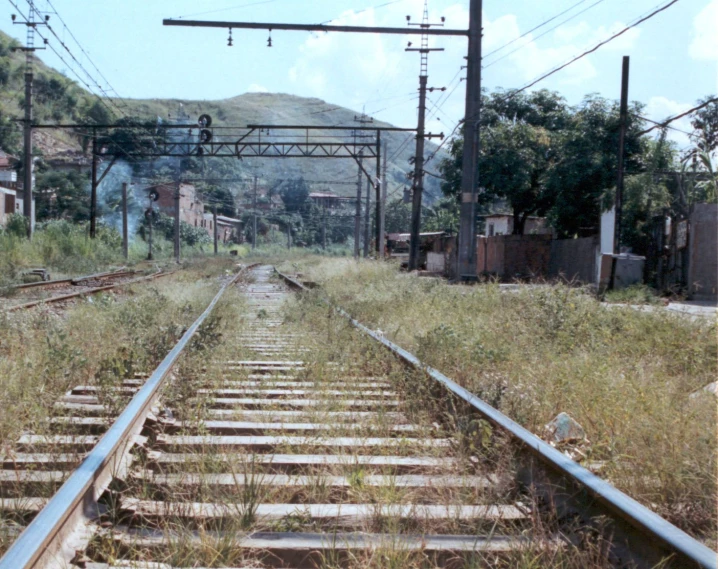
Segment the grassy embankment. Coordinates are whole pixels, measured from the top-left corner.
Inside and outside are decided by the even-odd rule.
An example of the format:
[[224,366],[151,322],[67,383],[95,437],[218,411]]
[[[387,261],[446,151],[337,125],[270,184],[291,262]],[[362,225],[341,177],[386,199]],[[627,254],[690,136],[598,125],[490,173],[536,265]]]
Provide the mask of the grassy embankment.
[[[535,433],[542,434],[547,422],[564,410],[584,426],[589,442],[581,450],[585,462],[602,463],[600,474],[623,490],[694,535],[707,539],[715,538],[716,463],[715,396],[699,390],[716,378],[716,322],[698,322],[665,312],[648,313],[606,310],[592,297],[565,286],[526,288],[514,293],[503,293],[493,284],[474,287],[451,286],[437,279],[424,279],[398,273],[395,266],[334,259],[308,258],[284,264],[287,270],[301,270],[307,278],[322,283],[322,293],[359,319],[415,354]],[[318,297],[309,295],[306,302],[312,304]]]

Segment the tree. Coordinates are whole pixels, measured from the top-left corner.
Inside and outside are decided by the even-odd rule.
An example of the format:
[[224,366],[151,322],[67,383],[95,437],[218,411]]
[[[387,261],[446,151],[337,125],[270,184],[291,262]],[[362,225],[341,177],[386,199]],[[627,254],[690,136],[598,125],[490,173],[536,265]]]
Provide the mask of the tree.
[[[694,129],[694,138],[703,142],[702,150],[706,152],[711,153],[718,148],[718,101],[714,101],[696,112],[691,122]],[[699,101],[700,104],[716,98],[715,96],[709,96],[704,99]]]
[[289,180],[280,191],[280,195],[285,205],[286,211],[292,213],[299,213],[308,211],[309,207],[309,187],[302,177],[298,179]]
[[[483,109],[481,119],[481,149],[479,157],[479,182],[482,189],[479,195],[479,204],[484,205],[499,198],[505,200],[511,208],[514,216],[514,233],[522,235],[527,217],[533,214],[544,215],[553,203],[552,196],[545,186],[545,174],[551,163],[558,158],[554,150],[560,132],[569,123],[570,113],[563,98],[556,93],[544,90],[537,92],[512,94],[501,91],[483,97]],[[461,170],[463,162],[463,144],[461,140],[453,140],[450,149],[450,157],[441,162],[440,170],[445,180],[442,184],[444,194],[453,196],[459,201],[461,186]]]
[[88,179],[85,175],[75,171],[66,172],[54,171],[37,174],[36,195],[37,220],[63,219],[75,222],[81,222],[89,219],[89,198],[87,190]]
[[[557,160],[553,161],[546,174],[547,190],[552,197],[553,204],[548,214],[552,225],[561,237],[571,237],[586,231],[598,232],[601,210],[610,208],[606,198],[606,190],[615,187],[617,172],[617,154],[619,134],[620,116],[618,103],[591,94],[574,110],[566,127],[556,141]],[[643,106],[634,102],[629,106],[628,123],[625,141],[625,172],[626,176],[644,171],[643,155],[648,147],[639,135],[644,123],[639,117]]]

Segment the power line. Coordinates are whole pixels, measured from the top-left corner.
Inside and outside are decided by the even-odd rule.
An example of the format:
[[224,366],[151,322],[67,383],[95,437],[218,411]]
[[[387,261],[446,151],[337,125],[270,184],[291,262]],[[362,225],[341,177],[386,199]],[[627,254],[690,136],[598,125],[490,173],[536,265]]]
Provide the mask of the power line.
[[627,31],[664,11],[680,0],[671,0],[645,16],[641,17],[607,39],[600,42],[593,47],[585,51],[579,55],[539,77],[526,85],[509,93],[503,100],[508,100],[521,92],[526,90],[552,75],[560,71],[579,60],[596,51],[601,47],[627,32]]
[[[666,127],[672,122],[695,112],[713,103],[718,102],[718,97],[714,97],[705,101],[705,102],[677,115],[670,117],[664,121],[657,123],[653,126],[638,133],[639,136],[646,134],[658,128],[662,128]],[[655,122],[650,120],[649,120],[649,122]]]
[[553,27],[548,29],[543,33],[529,41],[489,63],[482,68],[486,69],[490,67],[529,45],[533,42],[543,37],[553,31],[597,5],[603,2],[605,0],[598,0],[593,4],[592,4],[583,10],[575,14]]
[[[74,35],[50,0],[47,0],[49,7],[54,11],[54,15],[56,15],[70,36],[89,62],[97,72],[102,79],[106,82],[110,90],[115,93],[116,97],[122,101],[126,106],[126,103],[110,83],[90,57],[89,55]],[[53,33],[55,32],[50,28]]]

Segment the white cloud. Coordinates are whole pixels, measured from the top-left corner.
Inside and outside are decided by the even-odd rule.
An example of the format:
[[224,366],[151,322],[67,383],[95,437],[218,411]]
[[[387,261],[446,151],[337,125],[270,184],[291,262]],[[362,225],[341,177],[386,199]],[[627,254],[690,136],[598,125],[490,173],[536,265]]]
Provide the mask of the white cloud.
[[[656,96],[649,99],[644,111],[644,116],[655,121],[661,121],[681,113],[693,107],[692,103],[683,103],[666,98],[662,96]],[[679,129],[681,131],[690,132],[694,129],[691,124],[690,117],[684,117],[671,123],[672,129],[668,129],[667,134],[668,139],[674,141],[681,147],[689,146],[690,141],[688,135],[675,129]]]
[[261,85],[254,83],[253,83],[248,87],[247,92],[252,93],[268,93],[269,89]]
[[713,0],[694,18],[694,23],[693,40],[689,48],[689,53],[692,58],[700,60],[707,60],[711,61],[718,60],[718,33],[715,28],[718,24],[718,0]]

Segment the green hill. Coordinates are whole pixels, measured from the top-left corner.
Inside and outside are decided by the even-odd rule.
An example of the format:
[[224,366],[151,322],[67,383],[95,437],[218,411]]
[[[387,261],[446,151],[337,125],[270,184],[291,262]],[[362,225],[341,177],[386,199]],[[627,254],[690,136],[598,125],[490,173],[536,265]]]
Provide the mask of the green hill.
[[[353,118],[359,113],[315,98],[304,98],[285,94],[248,93],[228,99],[197,101],[161,99],[115,101],[117,105],[126,105],[125,113],[145,119],[174,119],[182,109],[193,122],[202,112],[213,116],[213,126],[244,126],[248,124],[308,124],[320,126],[337,125],[357,125]],[[352,159],[212,159],[212,177],[232,178],[248,177],[257,174],[268,184],[284,179],[304,178],[309,181],[325,181],[329,183],[310,184],[311,190],[331,190],[341,195],[354,195],[357,166]],[[35,67],[35,120],[42,123],[103,121],[115,119],[98,99],[69,78],[38,61]],[[0,147],[14,154],[20,151],[20,125],[12,129],[12,120],[22,117],[24,97],[24,54],[9,49],[18,43],[0,32],[0,120],[5,124],[0,124]],[[409,184],[406,174],[413,169],[409,161],[414,151],[414,133],[388,132],[382,135],[388,146],[388,174],[390,195],[401,196],[401,189]],[[67,131],[35,131],[36,151],[49,159],[83,150],[79,137]],[[425,179],[427,203],[440,196],[439,181],[428,175]],[[331,137],[337,133],[328,130],[317,132],[318,136]],[[428,169],[437,170],[440,154]],[[426,155],[437,147],[432,143],[427,143]],[[228,186],[234,191],[242,189],[235,182]],[[375,165],[370,161],[367,169],[373,173]],[[376,126],[391,126],[386,123],[376,122]]]

